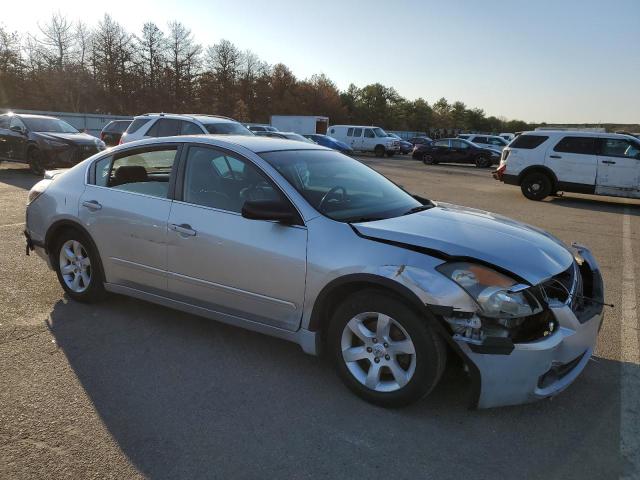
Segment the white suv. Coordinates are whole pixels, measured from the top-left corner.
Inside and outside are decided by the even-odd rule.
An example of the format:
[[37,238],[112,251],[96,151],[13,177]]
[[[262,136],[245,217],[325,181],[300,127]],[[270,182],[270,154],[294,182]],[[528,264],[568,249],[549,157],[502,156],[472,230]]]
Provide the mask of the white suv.
[[463,135],[458,135],[459,138],[463,138],[484,148],[489,148],[500,152],[510,143],[500,136],[477,134],[465,134]]
[[214,134],[231,135],[254,135],[246,127],[233,119],[227,117],[201,114],[179,114],[151,113],[135,117],[121,138],[120,144],[152,137],[164,137],[186,135]]
[[523,194],[531,200],[541,200],[560,191],[634,198],[640,198],[640,139],[627,135],[572,131],[537,131],[523,133],[514,140],[503,150],[500,164],[493,177],[505,183],[520,186]]

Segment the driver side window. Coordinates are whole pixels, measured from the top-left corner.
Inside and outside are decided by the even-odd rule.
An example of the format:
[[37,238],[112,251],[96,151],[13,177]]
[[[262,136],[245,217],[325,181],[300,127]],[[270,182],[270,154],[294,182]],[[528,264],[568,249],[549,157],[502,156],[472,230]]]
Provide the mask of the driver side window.
[[266,200],[282,200],[282,195],[259,169],[249,162],[214,149],[205,147],[189,147],[184,178],[183,201],[189,203],[236,213],[241,213],[245,201]]

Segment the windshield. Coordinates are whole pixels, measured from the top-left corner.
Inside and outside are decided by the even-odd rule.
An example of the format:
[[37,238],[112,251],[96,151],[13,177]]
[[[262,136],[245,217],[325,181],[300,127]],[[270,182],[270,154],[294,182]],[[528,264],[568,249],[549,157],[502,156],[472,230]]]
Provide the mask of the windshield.
[[229,135],[254,135],[251,131],[242,125],[238,123],[230,122],[224,122],[222,123],[208,123],[204,125],[208,132],[212,134]]
[[389,135],[382,129],[378,127],[374,127],[373,130],[377,138],[378,137],[388,137]]
[[79,131],[66,122],[58,119],[50,118],[22,117],[22,119],[29,130],[36,132],[65,133],[79,133]]
[[304,198],[317,210],[331,219],[344,222],[358,222],[375,220],[399,216],[422,204],[383,176],[356,160],[334,151],[314,150],[282,151],[261,153],[262,157],[279,171]]
[[301,141],[307,143],[313,143],[312,141],[306,138],[301,135],[294,133],[287,133],[282,135],[291,140]]

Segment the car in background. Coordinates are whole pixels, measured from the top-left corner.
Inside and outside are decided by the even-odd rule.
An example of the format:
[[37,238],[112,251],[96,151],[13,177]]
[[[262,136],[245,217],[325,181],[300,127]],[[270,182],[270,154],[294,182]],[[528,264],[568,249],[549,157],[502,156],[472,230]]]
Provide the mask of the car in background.
[[526,198],[539,201],[559,191],[632,198],[640,198],[640,140],[630,135],[610,134],[598,132],[544,130],[523,133],[517,137],[504,149],[499,167],[493,174],[494,178],[508,184],[520,186],[522,193]]
[[446,139],[439,139],[427,145],[416,145],[413,154],[413,158],[420,160],[426,165],[442,163],[471,163],[480,168],[485,168],[489,167],[500,160],[500,155],[497,151],[487,148],[483,148],[476,144],[460,138],[450,138]]
[[512,141],[515,137],[516,135],[513,133],[501,133],[498,135],[509,142]]
[[400,152],[400,143],[398,139],[390,135],[381,128],[374,126],[340,125],[333,125],[328,128],[327,134],[340,141],[347,144],[355,151],[370,152],[374,153],[378,157],[382,157],[386,155],[390,157]]
[[79,131],[68,123],[57,118],[48,116],[7,113],[0,116],[0,159],[23,163],[27,163],[34,174],[42,175],[46,168],[65,168],[73,166],[96,153],[106,148],[105,142],[90,135]]
[[397,139],[400,143],[400,154],[405,155],[412,152],[413,150],[413,144],[407,140],[406,140],[402,138],[398,135],[394,133],[389,133],[389,135]]
[[126,131],[130,124],[131,124],[132,120],[115,120],[108,123],[102,130],[100,134],[100,139],[108,146],[114,146],[119,144],[122,134]]
[[462,138],[478,145],[485,148],[490,148],[495,150],[501,152],[503,148],[507,146],[509,142],[503,138],[499,136],[479,134],[470,134],[462,136],[460,134],[457,138]]
[[148,138],[188,135],[210,134],[223,135],[253,135],[253,133],[243,125],[231,118],[222,116],[199,114],[179,114],[151,113],[135,117],[121,138],[120,143],[122,144],[141,139]]
[[254,133],[259,136],[284,139],[298,141],[308,143],[316,143],[311,140],[297,133],[293,132],[281,132],[263,131]]
[[326,135],[318,134],[309,134],[304,136],[308,139],[319,145],[333,149],[339,151],[348,155],[353,155],[354,153],[353,149],[348,145],[332,137]]
[[275,127],[268,125],[247,125],[247,128],[251,131],[255,133],[260,132],[278,132],[279,130]]
[[427,136],[417,136],[409,139],[409,141],[413,146],[420,145],[429,144],[433,142],[433,139]]

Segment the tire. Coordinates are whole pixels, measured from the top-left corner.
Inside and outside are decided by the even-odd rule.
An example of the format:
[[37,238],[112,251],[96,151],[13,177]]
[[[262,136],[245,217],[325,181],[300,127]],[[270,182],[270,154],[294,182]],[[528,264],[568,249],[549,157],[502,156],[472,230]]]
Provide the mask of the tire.
[[553,189],[551,180],[547,174],[540,172],[531,172],[524,177],[521,183],[521,190],[524,196],[530,200],[539,201],[550,195]]
[[103,276],[100,259],[89,238],[80,231],[73,229],[65,229],[55,240],[51,257],[59,282],[69,297],[80,302],[91,303],[101,300],[105,295]]
[[492,165],[492,161],[491,159],[481,155],[481,156],[477,157],[475,161],[476,167],[481,168],[487,168],[491,166]]
[[36,148],[30,148],[27,153],[27,158],[30,169],[32,173],[39,176],[44,174],[44,168],[42,164],[42,153]]
[[[409,307],[395,296],[379,290],[371,289],[355,293],[338,306],[332,317],[327,334],[328,350],[339,376],[346,386],[365,401],[384,407],[399,407],[413,403],[430,393],[440,379],[446,364],[446,350],[443,340],[431,328],[424,317],[418,315]],[[352,360],[347,360],[344,355],[353,355]],[[385,325],[390,325],[387,331]]]
[[387,157],[391,158],[392,157],[395,155],[395,152],[391,151],[387,151],[389,152],[386,152]]
[[426,153],[422,155],[422,160],[423,164],[428,165],[432,165],[436,163],[432,155],[427,153]]
[[386,151],[384,147],[385,146],[379,145],[375,147],[374,152],[377,157],[384,157]]

